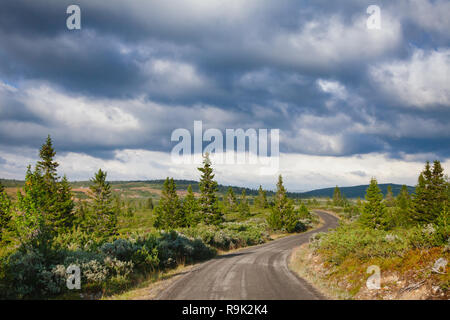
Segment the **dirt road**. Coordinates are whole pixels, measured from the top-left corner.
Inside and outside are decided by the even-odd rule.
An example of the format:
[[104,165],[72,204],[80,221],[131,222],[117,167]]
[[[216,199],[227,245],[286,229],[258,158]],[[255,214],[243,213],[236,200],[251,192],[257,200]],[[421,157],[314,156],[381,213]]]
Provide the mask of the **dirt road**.
[[238,252],[219,256],[198,266],[174,283],[160,294],[157,299],[179,300],[183,299],[202,300],[216,299],[257,300],[285,300],[308,299],[320,299],[324,298],[305,281],[299,278],[288,269],[287,260],[293,248],[309,241],[309,237],[314,233],[326,231],[337,226],[339,222],[337,218],[324,212],[316,210],[324,222],[320,228],[304,233],[287,237],[261,245],[248,248]]

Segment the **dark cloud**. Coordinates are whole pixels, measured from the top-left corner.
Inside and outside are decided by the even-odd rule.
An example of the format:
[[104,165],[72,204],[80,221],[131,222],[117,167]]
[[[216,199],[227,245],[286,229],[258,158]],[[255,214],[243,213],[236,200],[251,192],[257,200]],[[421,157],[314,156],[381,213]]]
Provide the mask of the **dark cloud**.
[[[66,8],[72,1],[44,1],[8,0],[2,2],[0,16],[0,145],[37,147],[48,133],[54,135],[61,152],[81,152],[105,159],[114,157],[114,151],[127,148],[168,151],[173,144],[170,140],[172,130],[181,127],[190,129],[194,120],[203,120],[206,127],[229,128],[280,128],[282,132],[281,152],[344,156],[376,152],[387,153],[394,157],[406,154],[433,153],[444,158],[450,157],[448,142],[450,132],[446,128],[450,118],[449,90],[434,73],[424,74],[431,80],[422,83],[415,77],[406,78],[404,69],[417,64],[425,59],[424,65],[437,64],[436,69],[449,68],[449,39],[445,18],[440,12],[449,7],[445,1],[424,1],[420,3],[405,1],[381,1],[383,29],[377,33],[365,30],[366,9],[371,1],[237,1],[223,2],[186,0],[168,1],[78,1],[82,11],[82,31],[70,31],[65,28]],[[418,87],[417,96],[405,94],[402,80],[407,87]],[[421,89],[425,84],[436,90]],[[421,55],[421,50],[433,53]],[[58,107],[58,103],[71,105]]]

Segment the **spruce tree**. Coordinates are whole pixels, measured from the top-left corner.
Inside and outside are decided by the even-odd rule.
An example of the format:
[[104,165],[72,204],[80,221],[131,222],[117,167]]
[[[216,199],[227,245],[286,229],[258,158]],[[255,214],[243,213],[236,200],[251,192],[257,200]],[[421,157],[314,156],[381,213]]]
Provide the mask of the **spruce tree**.
[[387,191],[385,199],[385,205],[388,207],[393,207],[397,204],[395,204],[395,199],[392,190],[392,186],[388,184]]
[[444,175],[444,171],[441,165],[440,161],[436,160],[433,163],[432,171],[431,184],[431,190],[433,198],[432,202],[431,215],[433,221],[435,221],[440,214],[444,209],[444,205],[447,200],[447,184]]
[[56,227],[59,232],[63,231],[68,230],[74,225],[75,218],[74,210],[75,204],[73,198],[72,189],[68,180],[66,176],[64,175],[60,182],[57,183],[57,189],[55,206],[55,210],[52,218],[53,220],[53,226]]
[[402,185],[400,192],[397,197],[396,200],[397,209],[396,212],[396,221],[397,219],[399,225],[401,225],[405,226],[411,223],[411,218],[410,214],[411,206],[411,197],[408,191],[408,189],[406,185]]
[[75,218],[73,209],[74,209],[73,195],[68,181],[66,177],[61,180],[57,174],[58,163],[54,161],[55,153],[50,136],[48,136],[46,141],[42,146],[39,153],[40,158],[35,167],[33,172],[28,165],[24,187],[18,193],[17,204],[13,211],[13,216],[17,216],[14,222],[14,228],[16,228],[18,239],[25,239],[32,234],[40,236],[32,237],[37,245],[41,245],[53,237],[72,228]]
[[91,218],[91,227],[95,235],[101,238],[105,238],[116,235],[118,230],[117,222],[117,215],[114,209],[112,192],[110,183],[106,181],[107,176],[107,172],[103,171],[100,169],[91,180],[91,184],[89,188],[89,196],[91,200],[91,211],[92,209]]
[[46,141],[42,146],[39,152],[40,159],[37,163],[33,174],[33,178],[28,180],[30,192],[33,193],[31,189],[39,190],[39,197],[34,197],[35,204],[37,208],[43,215],[45,221],[54,234],[65,232],[72,227],[75,218],[73,210],[75,205],[73,201],[73,196],[69,182],[65,176],[60,180],[57,174],[57,169],[59,165],[54,159],[56,153],[53,147],[52,141],[49,135]]
[[260,184],[258,191],[258,195],[256,199],[256,206],[263,209],[268,207],[268,203],[266,195],[266,191],[262,189],[262,187]]
[[246,192],[243,188],[239,204],[239,212],[240,216],[245,218],[250,216],[250,209],[246,196]]
[[228,189],[226,197],[224,200],[225,200],[226,207],[228,210],[229,211],[234,211],[236,210],[237,202],[236,197],[234,193],[233,188],[230,186]]
[[0,180],[0,193],[4,192],[5,190],[5,188],[1,182]]
[[342,204],[342,198],[340,190],[338,186],[336,186],[333,193],[333,205],[336,206],[341,206]]
[[298,213],[299,218],[303,219],[307,219],[311,218],[311,214],[304,203],[302,202],[301,202],[297,211]]
[[39,171],[36,168],[33,172],[29,165],[26,173],[25,182],[22,191],[17,191],[17,202],[12,212],[13,229],[15,236],[19,241],[23,248],[35,248],[45,255],[49,250],[51,240],[55,235],[55,230],[51,228],[46,218],[42,209],[46,204],[46,200],[47,191],[44,187],[43,179]]
[[277,186],[277,191],[275,195],[273,208],[271,208],[271,212],[267,219],[268,225],[274,230],[284,230],[288,232],[293,232],[297,224],[298,220],[294,210],[294,206],[292,200],[288,199],[283,183],[282,177],[283,176],[279,175]]
[[157,229],[161,229],[168,230],[180,227],[184,227],[186,225],[186,221],[176,190],[176,186],[173,178],[169,178],[167,177],[163,185],[162,193],[158,205],[155,209],[155,215],[156,217],[154,225]]
[[197,168],[201,172],[201,176],[199,184],[200,191],[199,206],[203,221],[207,224],[218,225],[223,222],[223,215],[219,208],[219,205],[216,193],[218,190],[217,182],[214,180],[214,176],[212,167],[211,162],[209,158],[209,154],[207,152],[204,157],[203,163],[203,167]]
[[412,217],[415,222],[421,224],[434,223],[444,208],[444,204],[447,198],[446,191],[446,182],[444,176],[442,167],[439,161],[434,161],[432,169],[428,161],[426,164],[424,169],[419,176],[418,181],[412,203]]
[[366,201],[363,206],[363,211],[361,215],[360,220],[364,225],[370,228],[377,229],[384,229],[386,225],[386,208],[383,202],[383,195],[379,187],[375,178],[372,178],[369,186],[366,191],[366,195],[365,197]]
[[57,173],[57,168],[59,165],[54,159],[56,153],[53,147],[52,140],[49,134],[46,141],[42,146],[40,150],[39,155],[41,160],[37,162],[37,169],[42,173],[44,181],[48,188],[53,187],[58,178]]
[[191,227],[196,225],[201,222],[201,218],[199,212],[199,208],[198,203],[193,192],[191,185],[189,185],[187,189],[187,193],[183,201],[183,211],[186,217],[187,226]]

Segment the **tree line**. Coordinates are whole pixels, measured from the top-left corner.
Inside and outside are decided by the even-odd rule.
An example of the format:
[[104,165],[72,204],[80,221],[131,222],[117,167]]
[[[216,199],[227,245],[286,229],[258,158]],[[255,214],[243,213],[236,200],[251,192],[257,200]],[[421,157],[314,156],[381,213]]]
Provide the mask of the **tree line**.
[[431,166],[427,161],[424,169],[419,175],[414,194],[410,194],[405,184],[396,198],[392,195],[392,190],[389,189],[385,199],[378,186],[376,178],[373,178],[367,190],[364,204],[362,204],[360,221],[364,225],[371,228],[380,229],[388,229],[396,227],[403,227],[432,224],[442,228],[448,238],[449,217],[448,207],[450,198],[450,184],[444,173],[443,169],[440,162],[436,160]]

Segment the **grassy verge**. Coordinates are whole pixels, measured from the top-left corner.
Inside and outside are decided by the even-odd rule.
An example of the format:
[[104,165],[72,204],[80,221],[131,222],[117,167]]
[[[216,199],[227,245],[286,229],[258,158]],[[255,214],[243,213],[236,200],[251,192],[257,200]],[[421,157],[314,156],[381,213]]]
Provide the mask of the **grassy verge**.
[[[318,234],[313,242],[296,249],[291,256],[290,268],[300,276],[308,281],[326,296],[332,299],[400,299],[449,299],[450,274],[448,266],[442,268],[436,271],[437,261],[450,261],[450,249],[448,245],[442,245],[437,231],[429,228],[420,228],[398,229],[386,231],[363,229],[355,223],[344,222],[342,226],[327,234]],[[370,266],[378,266],[380,270],[380,289],[368,290],[366,283],[371,274],[367,272]]]

